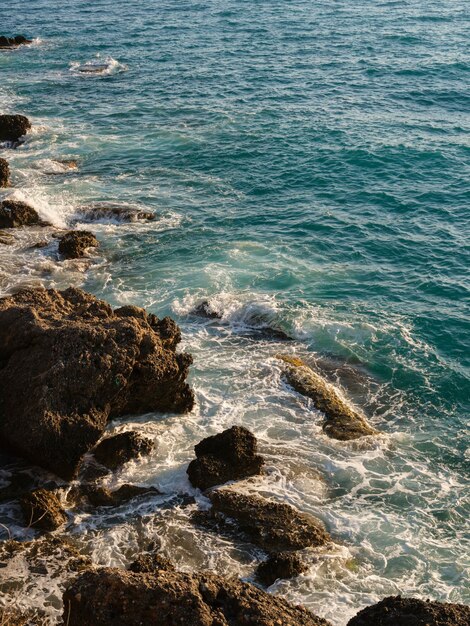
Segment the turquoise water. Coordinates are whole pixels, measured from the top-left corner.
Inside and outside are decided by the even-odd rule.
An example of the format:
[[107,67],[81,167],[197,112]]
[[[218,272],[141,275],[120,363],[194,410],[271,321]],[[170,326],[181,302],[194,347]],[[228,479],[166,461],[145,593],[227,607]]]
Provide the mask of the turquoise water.
[[[23,112],[33,120],[34,130],[22,148],[6,152],[13,170],[14,195],[28,199],[57,224],[63,225],[79,205],[92,201],[115,201],[152,208],[159,215],[154,223],[92,225],[101,243],[101,254],[87,263],[58,262],[50,249],[25,252],[25,242],[1,252],[0,287],[5,291],[20,284],[80,285],[115,304],[131,302],[174,317],[182,327],[185,347],[195,356],[192,378],[198,405],[190,417],[148,416],[116,425],[119,430],[135,423],[158,439],[158,450],[147,462],[125,469],[116,481],[131,480],[192,493],[184,472],[194,444],[207,434],[239,422],[254,430],[269,461],[268,475],[246,487],[287,500],[325,520],[338,543],[339,549],[312,561],[309,575],[275,585],[272,591],[301,603],[340,626],[362,606],[393,592],[470,603],[468,577],[469,516],[468,487],[469,331],[470,7],[465,1],[314,2],[306,0],[198,1],[105,0],[67,4],[47,0],[11,1],[2,16],[2,33],[37,37],[32,46],[0,53],[0,105],[4,112]],[[123,510],[119,523],[110,515],[73,518],[70,528],[99,562],[125,565],[136,536],[134,517],[145,519],[145,538],[159,537],[181,567],[206,567],[252,577],[255,554],[249,546],[229,545],[192,528],[183,510],[155,516],[155,502],[149,501],[140,511]],[[372,443],[343,444],[322,435],[320,415],[282,383],[274,354],[286,350],[315,360],[355,403],[385,435]],[[221,322],[203,322],[187,314],[201,299],[208,299],[223,316]],[[286,346],[249,333],[263,324],[281,328],[296,339]],[[81,75],[78,64],[99,60],[108,66],[103,74]],[[79,158],[79,170],[59,173],[52,159]]]

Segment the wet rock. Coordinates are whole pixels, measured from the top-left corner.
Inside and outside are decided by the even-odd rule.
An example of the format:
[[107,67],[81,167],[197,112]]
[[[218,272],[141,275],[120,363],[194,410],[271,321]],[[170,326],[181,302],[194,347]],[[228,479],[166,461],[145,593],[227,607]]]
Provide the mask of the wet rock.
[[68,500],[73,502],[75,505],[85,500],[93,506],[98,507],[104,506],[108,507],[115,506],[119,506],[137,497],[151,493],[157,495],[160,493],[155,487],[145,487],[129,484],[124,484],[116,490],[112,491],[103,486],[91,483],[77,486],[68,496]]
[[222,317],[210,304],[208,300],[204,300],[204,301],[197,305],[191,312],[190,314],[209,319],[221,319]]
[[[70,288],[64,291],[38,289],[24,290],[0,300],[0,373],[2,380],[0,391],[0,439],[6,452],[20,456],[67,479],[75,475],[83,455],[93,447],[103,434],[108,419],[130,413],[143,413],[154,411],[182,413],[191,410],[194,400],[193,393],[185,381],[192,358],[187,354],[176,354],[174,347],[179,339],[179,328],[139,309],[138,313],[115,311],[106,303],[78,289]],[[174,335],[168,336],[172,327]]]
[[206,438],[195,446],[196,458],[188,465],[187,474],[192,485],[203,490],[233,480],[237,480],[261,473],[264,462],[263,457],[257,454],[257,441],[255,436],[246,428],[239,426],[234,426],[219,434]]
[[3,245],[13,245],[15,242],[15,237],[9,233],[8,233],[4,231],[0,231],[0,244]]
[[125,463],[133,459],[143,455],[148,455],[154,449],[155,445],[153,441],[148,438],[144,437],[133,431],[127,431],[104,439],[94,448],[93,453],[96,460],[109,469],[116,469]]
[[304,608],[296,607],[249,584],[209,574],[189,574],[165,570],[152,573],[137,573],[111,568],[102,568],[96,571],[85,572],[69,585],[64,594],[64,622],[71,626],[82,626],[87,623],[96,626],[133,626],[156,623],[160,626],[174,626],[181,624],[196,626],[241,626],[245,625],[270,626],[277,624],[287,626],[330,626],[328,622],[315,616]]
[[41,249],[48,246],[49,244],[50,243],[46,240],[41,240],[37,242],[30,246],[29,250],[37,249]]
[[38,489],[25,495],[20,499],[20,503],[26,525],[35,529],[39,529],[47,531],[51,531],[58,528],[67,521],[67,517],[58,497],[53,492],[43,489]]
[[78,168],[78,160],[74,159],[55,159],[54,162],[60,164],[58,165],[62,165],[65,169],[72,170],[77,170]]
[[45,613],[39,610],[22,610],[11,607],[0,609],[0,624],[3,626],[50,626],[50,619],[45,614]]
[[10,176],[10,170],[8,162],[4,159],[0,157],[0,188],[5,188],[9,186]]
[[0,115],[0,140],[16,142],[20,140],[20,138],[24,136],[31,127],[31,124],[27,117],[20,115]]
[[293,578],[307,571],[308,569],[298,554],[294,552],[284,552],[276,554],[270,555],[268,559],[264,561],[258,566],[256,574],[259,581],[266,586],[271,586],[277,579],[288,579]]
[[139,555],[136,560],[129,565],[128,570],[137,573],[151,573],[163,571],[167,571],[174,572],[175,568],[171,561],[160,554],[156,551],[152,552],[153,553]]
[[69,231],[60,237],[58,249],[60,254],[66,259],[75,259],[83,257],[87,249],[94,247],[98,247],[99,243],[94,234],[88,231]]
[[28,39],[22,35],[17,35],[13,37],[0,36],[0,49],[7,48],[13,48],[17,47],[21,45],[28,44],[32,43],[32,40]]
[[7,199],[0,203],[0,228],[15,228],[23,226],[47,226],[49,224],[40,218],[36,210],[32,207],[24,202]]
[[332,540],[322,522],[310,515],[299,511],[288,504],[276,502],[257,496],[238,493],[230,489],[219,489],[207,494],[212,504],[212,515],[216,518],[223,520],[227,518],[235,522],[240,531],[247,535],[252,542],[269,552],[280,552],[321,546]]
[[0,488],[0,502],[18,499],[31,491],[34,485],[34,480],[30,474],[26,472],[18,472],[11,475],[9,484]]
[[388,597],[376,604],[365,608],[348,622],[348,626],[468,626],[470,622],[470,607],[465,605],[427,601],[411,598],[397,597]]
[[364,436],[377,434],[376,430],[367,422],[366,418],[350,407],[340,396],[333,386],[313,370],[300,359],[286,355],[278,355],[278,358],[285,363],[284,374],[287,382],[298,392],[312,400],[316,408],[325,415],[325,421],[323,425],[324,432],[332,438],[340,440],[350,440]]
[[77,221],[93,222],[106,221],[132,222],[143,221],[149,221],[154,220],[156,216],[153,212],[129,206],[109,204],[98,204],[86,207],[80,207],[77,211]]

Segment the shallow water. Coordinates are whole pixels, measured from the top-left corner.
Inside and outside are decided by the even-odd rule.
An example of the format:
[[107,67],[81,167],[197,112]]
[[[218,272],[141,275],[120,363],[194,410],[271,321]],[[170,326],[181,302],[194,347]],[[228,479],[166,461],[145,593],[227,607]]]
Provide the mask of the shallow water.
[[[468,467],[469,351],[469,131],[470,13],[468,3],[409,1],[313,2],[306,0],[172,2],[106,0],[68,5],[46,0],[12,1],[2,19],[4,33],[38,37],[31,46],[0,52],[0,106],[3,111],[26,113],[35,128],[18,150],[2,150],[13,170],[14,195],[34,203],[43,216],[63,228],[79,206],[98,201],[121,202],[157,211],[157,220],[146,223],[92,225],[101,243],[100,254],[82,262],[59,262],[54,245],[32,251],[27,248],[43,235],[36,232],[18,232],[16,244],[0,248],[0,288],[4,293],[22,284],[79,285],[115,304],[132,303],[175,317],[183,331],[184,347],[195,356],[191,377],[198,403],[190,416],[142,416],[113,424],[118,430],[136,425],[156,439],[157,449],[149,458],[129,465],[112,478],[112,485],[130,481],[157,486],[167,497],[147,497],[127,507],[72,517],[68,529],[99,563],[123,565],[151,541],[157,540],[182,569],[205,568],[252,577],[258,551],[194,528],[188,518],[195,505],[174,505],[174,493],[197,495],[185,478],[194,443],[237,422],[256,432],[268,463],[268,475],[248,481],[243,487],[287,501],[324,519],[338,545],[332,552],[307,554],[311,570],[297,579],[276,584],[271,590],[306,606],[340,626],[365,605],[392,593],[470,603]],[[321,431],[321,415],[282,382],[275,354],[282,350],[312,358],[384,435],[373,441],[342,443],[328,439]],[[189,315],[192,307],[207,298],[223,318],[208,322]],[[268,326],[286,331],[295,341],[279,344],[251,331]],[[1,520],[16,537],[23,536],[15,508],[3,506]],[[78,158],[78,170],[66,170],[54,161]],[[92,63],[107,66],[98,73],[80,72],[78,67]],[[51,616],[57,614],[58,602],[49,598]],[[20,601],[35,603],[34,592]],[[44,581],[34,587],[40,599]]]

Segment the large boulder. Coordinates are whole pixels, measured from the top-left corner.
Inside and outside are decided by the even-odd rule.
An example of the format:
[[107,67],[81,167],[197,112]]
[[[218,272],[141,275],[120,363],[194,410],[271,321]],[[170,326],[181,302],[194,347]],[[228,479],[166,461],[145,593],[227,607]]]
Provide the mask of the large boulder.
[[249,584],[209,574],[191,574],[176,572],[165,569],[152,573],[135,573],[112,568],[103,568],[81,574],[64,592],[64,622],[70,626],[82,626],[86,624],[97,626],[137,626],[143,624],[157,624],[161,626],[241,626],[245,625],[270,626],[277,624],[285,626],[332,626],[326,621],[316,616],[304,608],[293,606],[283,599],[275,597]]
[[20,499],[20,503],[26,525],[38,529],[46,531],[51,531],[57,529],[67,521],[67,517],[58,497],[51,491],[44,489],[38,489],[25,495]]
[[0,115],[0,140],[17,142],[31,127],[31,124],[27,117],[20,115],[5,115]]
[[155,445],[151,439],[142,436],[138,433],[134,431],[126,431],[104,439],[94,448],[93,453],[94,457],[99,463],[112,470],[116,469],[125,463],[140,456],[149,454],[154,449]]
[[332,438],[340,440],[350,440],[369,435],[374,435],[378,432],[367,422],[366,418],[351,407],[342,399],[334,387],[300,359],[286,355],[277,355],[284,364],[284,376],[289,385],[299,393],[311,399],[315,407],[325,415],[325,421],[322,427],[325,433]]
[[397,596],[395,597],[388,597],[376,604],[365,608],[349,621],[347,626],[468,626],[470,622],[470,607],[466,605],[425,601],[413,598],[404,598]]
[[10,170],[9,165],[6,159],[0,158],[0,188],[3,188],[8,187],[10,179]]
[[162,320],[140,308],[128,306],[113,310],[110,305],[74,287],[63,291],[38,288],[24,290],[0,300],[0,374],[2,381],[0,389],[0,444],[8,453],[20,455],[68,480],[75,475],[83,455],[92,448],[103,434],[108,418],[131,413],[144,413],[152,411],[181,413],[191,410],[195,399],[186,379],[192,359],[188,354],[176,354],[175,348],[180,339],[180,330],[169,317]]
[[87,249],[94,247],[98,247],[99,243],[94,234],[88,231],[69,231],[60,237],[58,249],[60,254],[66,259],[75,259],[83,257]]
[[272,585],[277,579],[288,579],[293,578],[307,571],[307,567],[298,553],[294,552],[284,552],[271,555],[258,566],[256,573],[257,578],[263,585],[268,586]]
[[219,434],[206,438],[195,446],[196,458],[188,465],[187,474],[192,485],[203,490],[233,480],[237,480],[261,473],[261,469],[264,463],[263,457],[257,454],[257,441],[255,436],[246,428],[239,426],[234,426]]
[[0,228],[15,228],[23,226],[48,226],[47,222],[41,219],[35,209],[26,203],[8,199],[0,203]]
[[332,540],[322,522],[310,515],[299,511],[286,503],[275,502],[259,496],[243,494],[227,488],[210,492],[208,496],[212,504],[212,515],[216,518],[224,520],[228,518],[236,523],[239,529],[248,536],[251,541],[269,552],[280,552],[321,546]]

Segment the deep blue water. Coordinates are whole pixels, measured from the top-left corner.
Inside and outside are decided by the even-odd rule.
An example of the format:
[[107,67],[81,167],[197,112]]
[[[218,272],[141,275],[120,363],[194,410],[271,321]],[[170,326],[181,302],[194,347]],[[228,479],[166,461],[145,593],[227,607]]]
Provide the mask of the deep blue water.
[[[96,226],[102,253],[86,270],[55,262],[53,253],[9,250],[1,285],[5,289],[26,280],[61,286],[78,284],[113,303],[131,302],[177,318],[195,361],[192,377],[199,403],[190,418],[171,417],[158,435],[167,442],[144,470],[134,468],[134,480],[187,488],[183,471],[194,445],[204,434],[238,422],[253,428],[272,459],[272,472],[258,487],[322,517],[350,552],[312,567],[310,575],[273,590],[304,603],[339,626],[360,607],[391,592],[470,602],[465,546],[469,547],[468,468],[469,351],[470,57],[470,5],[462,1],[315,1],[307,0],[197,1],[105,0],[61,3],[50,0],[9,1],[2,13],[2,32],[39,38],[32,46],[0,53],[0,105],[4,112],[21,112],[31,117],[35,129],[23,147],[9,153],[15,188],[61,225],[76,206],[92,201],[120,201],[152,208],[159,216],[152,224]],[[329,441],[321,433],[319,415],[281,384],[274,354],[285,349],[315,358],[385,435],[382,441],[365,448]],[[228,569],[250,578],[249,557],[228,557],[219,545],[209,561],[181,549],[180,565]],[[124,538],[104,525],[101,531],[83,536],[104,544],[95,556],[103,562],[126,562],[118,550]],[[272,324],[297,338],[289,347],[246,337],[246,326]],[[195,303],[206,298],[223,314],[223,324],[205,324],[187,315]],[[50,176],[51,158],[79,158],[79,171]],[[98,57],[110,65],[103,75],[81,75],[76,66]],[[321,491],[308,471],[324,474],[328,489]],[[151,417],[144,423],[149,430],[163,423]]]

